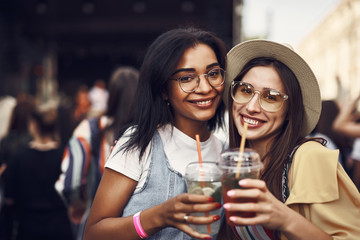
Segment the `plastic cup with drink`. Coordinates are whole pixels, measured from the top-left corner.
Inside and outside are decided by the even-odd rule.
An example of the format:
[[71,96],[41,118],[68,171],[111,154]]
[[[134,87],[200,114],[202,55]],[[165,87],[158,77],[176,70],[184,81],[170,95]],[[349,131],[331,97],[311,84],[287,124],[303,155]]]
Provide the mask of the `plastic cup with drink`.
[[[187,184],[188,193],[206,195],[214,198],[214,201],[220,203],[222,194],[221,187],[221,172],[218,166],[215,162],[207,162],[205,161],[200,163],[198,162],[193,162],[187,165],[186,170],[185,176]],[[191,224],[191,227],[198,232],[208,234],[214,234],[218,232],[220,225],[220,221],[216,221],[211,224],[205,225],[199,225]],[[195,216],[203,216],[220,215],[222,209],[217,209],[211,212],[201,213],[195,213],[189,214]]]
[[[254,199],[245,198],[243,199],[235,198],[231,198],[227,196],[227,192],[232,189],[242,189],[239,185],[239,180],[247,178],[255,179],[259,179],[260,171],[263,166],[260,157],[258,153],[252,149],[246,148],[242,151],[237,148],[233,148],[222,152],[220,161],[219,166],[222,172],[222,176],[221,177],[223,197],[224,203],[228,203],[230,202],[234,203],[249,202],[254,201]],[[233,224],[229,219],[230,216],[253,217],[255,213],[251,212],[235,212],[226,210],[226,217],[228,224],[233,225]]]

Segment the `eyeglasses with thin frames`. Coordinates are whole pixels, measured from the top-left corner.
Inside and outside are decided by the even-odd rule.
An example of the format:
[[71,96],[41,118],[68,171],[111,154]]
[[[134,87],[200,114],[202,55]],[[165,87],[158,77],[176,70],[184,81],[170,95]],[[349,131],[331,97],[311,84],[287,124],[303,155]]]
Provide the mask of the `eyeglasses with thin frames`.
[[239,81],[233,81],[231,85],[231,95],[234,101],[241,104],[247,103],[253,98],[255,94],[259,94],[259,103],[263,110],[270,112],[275,112],[281,109],[284,102],[288,99],[288,95],[279,92],[279,91],[272,89],[268,89],[261,91],[255,90],[251,84]]
[[224,84],[225,78],[225,70],[221,68],[214,68],[216,69],[211,69],[208,73],[204,74],[198,75],[194,73],[188,73],[183,75],[178,78],[170,80],[175,80],[179,82],[179,87],[186,93],[191,93],[196,91],[200,84],[200,77],[203,76],[205,77],[211,86],[216,88],[221,86]]

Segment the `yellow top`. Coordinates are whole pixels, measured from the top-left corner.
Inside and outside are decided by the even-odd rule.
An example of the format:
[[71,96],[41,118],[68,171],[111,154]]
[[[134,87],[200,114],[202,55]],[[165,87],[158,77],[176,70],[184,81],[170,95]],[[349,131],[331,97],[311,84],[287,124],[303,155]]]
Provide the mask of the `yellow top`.
[[338,161],[338,150],[331,150],[314,141],[309,141],[300,146],[294,155],[288,176],[288,182],[290,194],[285,204],[303,216],[335,239],[357,240],[360,239],[360,196],[359,192]]

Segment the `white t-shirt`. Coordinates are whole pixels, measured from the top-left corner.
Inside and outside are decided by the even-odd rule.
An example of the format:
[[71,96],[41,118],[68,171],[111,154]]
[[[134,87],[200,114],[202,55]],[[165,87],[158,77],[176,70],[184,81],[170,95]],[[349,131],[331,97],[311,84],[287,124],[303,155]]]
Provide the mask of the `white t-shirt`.
[[353,144],[352,152],[351,153],[351,157],[352,159],[360,161],[360,138],[356,138]]
[[[105,167],[118,172],[138,182],[136,189],[137,190],[141,188],[145,182],[151,158],[149,154],[151,143],[147,146],[146,150],[141,159],[139,159],[139,151],[137,150],[126,153],[120,151],[120,147],[129,139],[129,134],[135,129],[133,128],[127,130],[123,136],[119,140],[114,148],[105,165]],[[171,167],[176,171],[184,175],[187,164],[194,161],[198,161],[198,156],[196,142],[194,139],[188,136],[176,128],[169,124],[158,129],[164,148],[165,153],[169,161]],[[207,161],[218,162],[220,157],[221,152],[225,146],[218,138],[212,134],[206,141],[200,143],[201,149],[202,160]]]

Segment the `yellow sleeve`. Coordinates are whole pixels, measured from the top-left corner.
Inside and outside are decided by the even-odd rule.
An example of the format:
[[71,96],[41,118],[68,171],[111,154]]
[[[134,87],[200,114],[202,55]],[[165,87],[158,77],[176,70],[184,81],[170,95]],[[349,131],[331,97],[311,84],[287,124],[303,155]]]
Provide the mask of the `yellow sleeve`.
[[338,162],[338,150],[330,150],[318,143],[311,141],[302,145],[295,153],[288,177],[288,182],[290,191],[290,195],[285,204],[302,215],[315,225],[330,235],[335,239],[342,239],[351,240],[360,239],[360,195],[356,187]]

